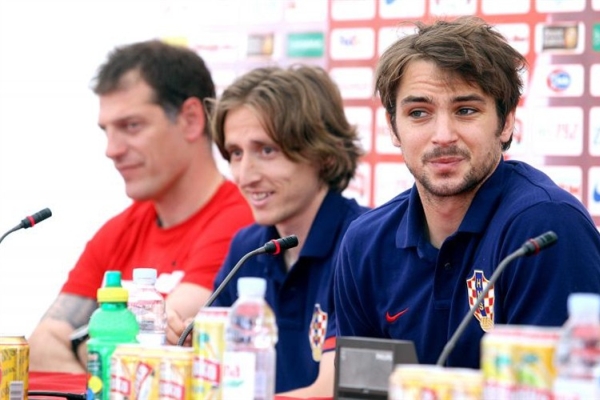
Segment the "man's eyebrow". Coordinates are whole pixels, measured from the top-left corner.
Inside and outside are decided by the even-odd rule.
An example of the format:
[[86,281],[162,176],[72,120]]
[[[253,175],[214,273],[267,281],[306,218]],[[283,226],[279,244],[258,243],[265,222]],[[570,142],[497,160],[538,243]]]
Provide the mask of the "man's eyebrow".
[[409,95],[402,99],[400,103],[402,105],[404,105],[412,103],[431,103],[433,102],[431,97],[423,96],[415,96]]
[[485,102],[485,100],[481,95],[475,94],[468,94],[470,95],[457,96],[453,98],[453,102],[467,102],[471,101],[480,102]]
[[[432,104],[434,100],[430,97],[426,96],[417,96],[409,95],[402,99],[400,103],[402,106],[413,103],[423,103]],[[469,94],[467,95],[455,96],[452,100],[453,103],[470,102],[477,102],[484,103],[486,99],[480,95],[476,94]]]

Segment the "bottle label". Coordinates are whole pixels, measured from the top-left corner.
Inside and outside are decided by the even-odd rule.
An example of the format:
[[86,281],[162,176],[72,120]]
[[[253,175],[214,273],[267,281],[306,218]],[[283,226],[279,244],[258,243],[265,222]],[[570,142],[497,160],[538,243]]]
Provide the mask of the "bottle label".
[[223,365],[222,388],[223,400],[253,400],[255,396],[256,360],[256,354],[251,352],[247,352],[225,351],[223,359]]
[[93,351],[88,351],[87,366],[88,377],[87,386],[87,400],[101,400],[103,391],[102,360],[100,353]]

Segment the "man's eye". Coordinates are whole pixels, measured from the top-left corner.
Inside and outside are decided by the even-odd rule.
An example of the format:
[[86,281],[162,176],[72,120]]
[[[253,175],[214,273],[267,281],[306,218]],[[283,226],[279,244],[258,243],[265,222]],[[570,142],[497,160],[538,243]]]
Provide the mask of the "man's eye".
[[470,115],[476,112],[475,111],[475,110],[471,108],[461,108],[458,112],[459,115]]
[[128,122],[126,125],[126,129],[132,131],[130,130],[135,130],[139,128],[140,124],[137,122]]

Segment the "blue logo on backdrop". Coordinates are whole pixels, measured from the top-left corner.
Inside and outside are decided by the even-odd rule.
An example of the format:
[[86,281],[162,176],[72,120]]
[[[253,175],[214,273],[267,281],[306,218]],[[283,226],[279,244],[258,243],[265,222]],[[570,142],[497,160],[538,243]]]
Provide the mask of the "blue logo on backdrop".
[[549,88],[553,90],[558,92],[566,90],[571,84],[572,79],[568,72],[561,70],[555,70],[549,74],[547,81]]

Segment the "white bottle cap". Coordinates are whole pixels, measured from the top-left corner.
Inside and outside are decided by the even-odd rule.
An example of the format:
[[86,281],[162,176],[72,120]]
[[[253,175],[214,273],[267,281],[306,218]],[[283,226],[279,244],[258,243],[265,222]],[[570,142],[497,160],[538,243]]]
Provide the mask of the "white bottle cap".
[[133,271],[133,280],[135,284],[144,284],[151,285],[155,284],[157,277],[157,273],[156,269],[152,268],[135,268]]
[[254,277],[243,277],[238,279],[237,286],[238,294],[239,296],[264,297],[266,290],[266,281],[264,278]]
[[600,318],[600,295],[595,293],[571,293],[568,298],[568,310],[569,316],[578,315],[586,315],[590,317],[596,318]]

